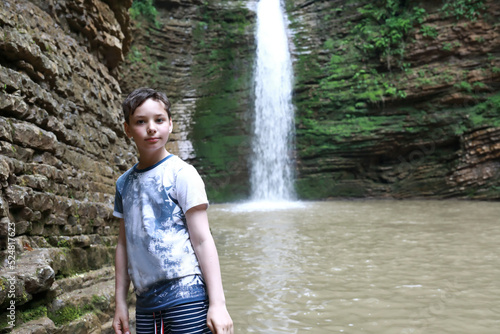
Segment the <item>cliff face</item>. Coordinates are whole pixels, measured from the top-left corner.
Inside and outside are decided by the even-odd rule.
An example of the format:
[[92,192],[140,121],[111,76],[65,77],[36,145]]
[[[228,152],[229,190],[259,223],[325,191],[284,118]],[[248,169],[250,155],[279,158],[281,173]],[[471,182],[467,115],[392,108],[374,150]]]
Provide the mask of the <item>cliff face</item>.
[[172,102],[174,129],[168,145],[168,150],[195,165],[203,177],[211,201],[233,200],[248,197],[248,168],[250,119],[252,95],[252,75],[255,44],[253,38],[255,13],[251,10],[252,2],[230,1],[219,2],[183,1],[171,1],[163,0],[154,2],[158,13],[155,20],[149,20],[139,17],[132,25],[132,48],[121,68],[120,82],[125,95],[139,86],[149,86],[164,91]]
[[286,1],[294,34],[296,83],[295,96],[297,115],[298,194],[305,198],[324,198],[340,196],[411,198],[409,197],[500,199],[500,144],[499,140],[500,124],[500,5],[494,1],[478,1],[470,3],[447,1],[394,2],[378,1],[291,1]]
[[[336,197],[409,197],[499,199],[499,151],[498,146],[499,108],[499,5],[493,1],[477,1],[473,3],[446,1],[393,2],[381,1],[321,1],[287,0],[286,5],[289,16],[295,75],[297,191],[300,198],[317,199]],[[125,93],[138,85],[150,85],[166,91],[174,102],[174,121],[176,129],[169,149],[194,164],[202,173],[211,199],[217,202],[248,197],[248,165],[252,120],[252,75],[254,56],[255,2],[239,2],[155,1],[159,14],[156,24],[134,23],[132,50],[123,66],[121,81]]]
[[[128,21],[132,0],[6,0],[0,7],[0,290],[0,305],[4,311],[14,295],[17,323],[26,322],[17,332],[71,332],[110,331],[110,317],[113,312],[113,253],[118,227],[111,216],[115,179],[136,161],[134,147],[123,133],[120,104],[123,97],[138,86],[149,86],[165,91],[173,103],[174,130],[168,149],[196,166],[204,178],[211,201],[236,200],[248,196],[248,162],[252,121],[255,2],[155,0],[156,19]],[[500,199],[500,5],[495,1],[456,2],[285,0],[290,21],[295,77],[297,192],[301,198],[314,199],[337,197],[399,197]],[[7,314],[1,313],[0,328],[6,329]]]
[[[7,314],[3,313],[15,294],[18,323],[29,320],[31,312],[50,315],[57,324],[72,320],[64,315],[81,312],[81,305],[94,306],[109,313],[111,299],[110,290],[81,292],[90,281],[93,285],[113,278],[113,271],[106,267],[112,265],[117,226],[111,216],[115,181],[124,168],[133,162],[130,143],[126,139],[121,126],[121,90],[116,77],[116,67],[129,47],[128,12],[131,1],[96,0],[66,1],[44,1],[9,0],[1,2],[0,11],[0,251],[0,280],[1,328],[6,326]],[[87,320],[87,328],[98,327],[110,317],[104,313],[98,318],[95,314]],[[40,326],[48,331],[56,325],[45,317],[47,322]],[[78,277],[73,275],[92,270],[100,272]],[[73,327],[66,324],[66,330],[71,332]],[[78,290],[80,294],[68,295]]]
[[246,196],[246,132],[248,128],[245,118],[249,107],[253,51],[252,12],[238,2],[206,3],[195,1],[156,1],[158,17],[148,22],[138,18],[131,27],[128,10],[133,1],[98,0],[60,1],[28,0],[8,0],[0,8],[0,229],[0,259],[2,266],[0,273],[0,332],[9,330],[12,321],[5,307],[15,300],[17,332],[112,332],[110,320],[114,310],[114,249],[118,232],[116,222],[112,217],[115,179],[136,161],[136,151],[123,132],[120,103],[125,95],[138,86],[151,86],[165,91],[172,101],[175,126],[168,149],[196,165],[205,178],[215,199]]

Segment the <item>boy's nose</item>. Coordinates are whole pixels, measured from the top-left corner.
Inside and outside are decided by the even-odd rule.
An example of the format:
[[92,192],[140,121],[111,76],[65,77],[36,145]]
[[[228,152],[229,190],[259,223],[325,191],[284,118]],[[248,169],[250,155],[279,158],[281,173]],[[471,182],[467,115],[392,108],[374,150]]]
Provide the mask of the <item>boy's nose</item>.
[[154,127],[150,126],[147,130],[148,134],[152,134],[156,133],[156,129]]

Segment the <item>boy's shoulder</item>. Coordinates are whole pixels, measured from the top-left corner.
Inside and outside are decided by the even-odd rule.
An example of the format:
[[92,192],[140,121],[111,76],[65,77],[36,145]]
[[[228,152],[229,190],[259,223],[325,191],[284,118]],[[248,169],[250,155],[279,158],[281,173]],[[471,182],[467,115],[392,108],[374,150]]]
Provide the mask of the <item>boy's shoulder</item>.
[[[196,168],[187,162],[186,162],[177,156],[172,154],[163,161],[157,166],[156,166],[151,170],[163,171],[168,170],[173,173],[176,174],[182,170],[196,170]],[[117,178],[117,183],[121,183],[125,181],[131,174],[138,173],[136,168],[137,164],[136,164],[129,169]]]
[[188,170],[192,168],[194,169],[194,167],[177,156],[172,154],[166,161],[159,166],[159,170],[163,170],[165,172],[172,173],[175,175],[184,170]]
[[183,160],[177,156],[173,156],[170,160],[172,160],[169,166],[167,167],[170,169],[170,173],[173,174],[176,179],[181,175],[185,178],[197,177],[199,174],[197,170],[194,166]]
[[125,182],[124,181],[130,174],[134,172],[135,166],[138,164],[135,164],[135,165],[128,169],[128,170],[118,177],[117,181],[117,185],[119,183]]

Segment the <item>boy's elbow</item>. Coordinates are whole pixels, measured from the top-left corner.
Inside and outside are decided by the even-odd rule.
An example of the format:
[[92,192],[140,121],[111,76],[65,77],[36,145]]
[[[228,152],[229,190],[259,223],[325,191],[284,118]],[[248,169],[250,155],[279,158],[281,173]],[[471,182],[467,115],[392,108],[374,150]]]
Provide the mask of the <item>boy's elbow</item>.
[[206,250],[216,246],[214,240],[211,235],[204,235],[196,240],[193,244],[193,248],[195,248],[195,252],[197,250],[208,251]]

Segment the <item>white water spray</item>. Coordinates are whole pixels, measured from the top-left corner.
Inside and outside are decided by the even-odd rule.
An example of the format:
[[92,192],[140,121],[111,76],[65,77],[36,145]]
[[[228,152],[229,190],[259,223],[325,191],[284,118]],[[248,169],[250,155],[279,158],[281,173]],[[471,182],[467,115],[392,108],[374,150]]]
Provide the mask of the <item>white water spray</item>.
[[257,6],[257,57],[255,73],[255,109],[252,165],[251,172],[252,201],[270,201],[290,200],[295,198],[293,183],[293,161],[292,157],[294,134],[294,113],[291,98],[293,79],[292,65],[288,43],[284,13],[279,0],[260,0]]

